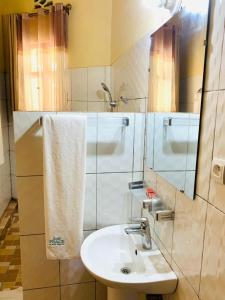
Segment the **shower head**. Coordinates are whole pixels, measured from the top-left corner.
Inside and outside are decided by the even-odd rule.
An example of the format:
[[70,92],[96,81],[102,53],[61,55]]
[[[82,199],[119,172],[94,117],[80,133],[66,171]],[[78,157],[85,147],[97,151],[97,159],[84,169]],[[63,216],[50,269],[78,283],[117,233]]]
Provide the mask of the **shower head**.
[[101,85],[103,89],[107,94],[108,92],[109,98],[109,102],[111,109],[115,108],[117,105],[116,101],[113,100],[112,97],[111,93],[107,85],[103,82],[102,81]]
[[104,91],[110,93],[110,91],[108,87],[105,83],[102,82],[101,85]]

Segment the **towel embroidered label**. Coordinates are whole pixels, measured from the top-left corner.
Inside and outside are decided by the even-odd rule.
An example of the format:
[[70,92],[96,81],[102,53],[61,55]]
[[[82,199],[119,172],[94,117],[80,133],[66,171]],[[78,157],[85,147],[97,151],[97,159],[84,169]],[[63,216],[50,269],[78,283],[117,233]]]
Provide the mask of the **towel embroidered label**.
[[49,246],[64,246],[65,245],[64,240],[60,237],[54,237],[50,240],[49,241]]

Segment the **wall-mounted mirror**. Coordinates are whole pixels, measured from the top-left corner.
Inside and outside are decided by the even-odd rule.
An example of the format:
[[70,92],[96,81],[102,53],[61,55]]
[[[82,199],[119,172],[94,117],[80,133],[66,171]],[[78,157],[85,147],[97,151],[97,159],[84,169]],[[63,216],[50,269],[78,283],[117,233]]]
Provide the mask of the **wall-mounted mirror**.
[[149,91],[147,122],[147,137],[146,162],[147,166],[174,185],[181,191],[191,198],[194,198],[195,192],[195,182],[198,149],[199,131],[201,112],[202,93],[204,81],[204,73],[207,39],[207,32],[209,1],[183,1],[181,10],[177,13],[164,25],[151,35],[150,60]]

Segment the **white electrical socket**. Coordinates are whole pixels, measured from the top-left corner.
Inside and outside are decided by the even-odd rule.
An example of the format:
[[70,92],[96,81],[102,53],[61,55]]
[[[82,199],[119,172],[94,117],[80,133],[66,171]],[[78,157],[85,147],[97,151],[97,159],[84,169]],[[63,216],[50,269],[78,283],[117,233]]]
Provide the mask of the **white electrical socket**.
[[217,182],[221,184],[225,185],[225,160],[220,159],[216,158],[214,160],[213,158],[211,174],[213,179]]

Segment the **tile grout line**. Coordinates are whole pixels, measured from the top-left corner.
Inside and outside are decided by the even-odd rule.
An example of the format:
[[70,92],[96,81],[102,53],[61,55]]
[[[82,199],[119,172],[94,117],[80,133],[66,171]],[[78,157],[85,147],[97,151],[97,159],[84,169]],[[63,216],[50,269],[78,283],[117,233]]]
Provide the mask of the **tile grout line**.
[[[210,169],[211,170],[212,165],[214,156],[215,146],[216,135],[217,123],[218,107],[219,96],[219,92],[217,92],[216,99],[216,107],[214,123],[213,138],[213,144],[211,156],[211,165]],[[210,170],[209,178],[208,196],[208,202],[209,202],[211,186],[212,175],[211,172]]]
[[200,296],[201,283],[202,279],[202,275],[203,261],[204,256],[205,242],[206,230],[208,215],[209,203],[207,202],[205,221],[204,232],[203,237],[203,241],[201,258],[201,262],[200,273],[199,275],[200,277],[198,291],[197,295]]

